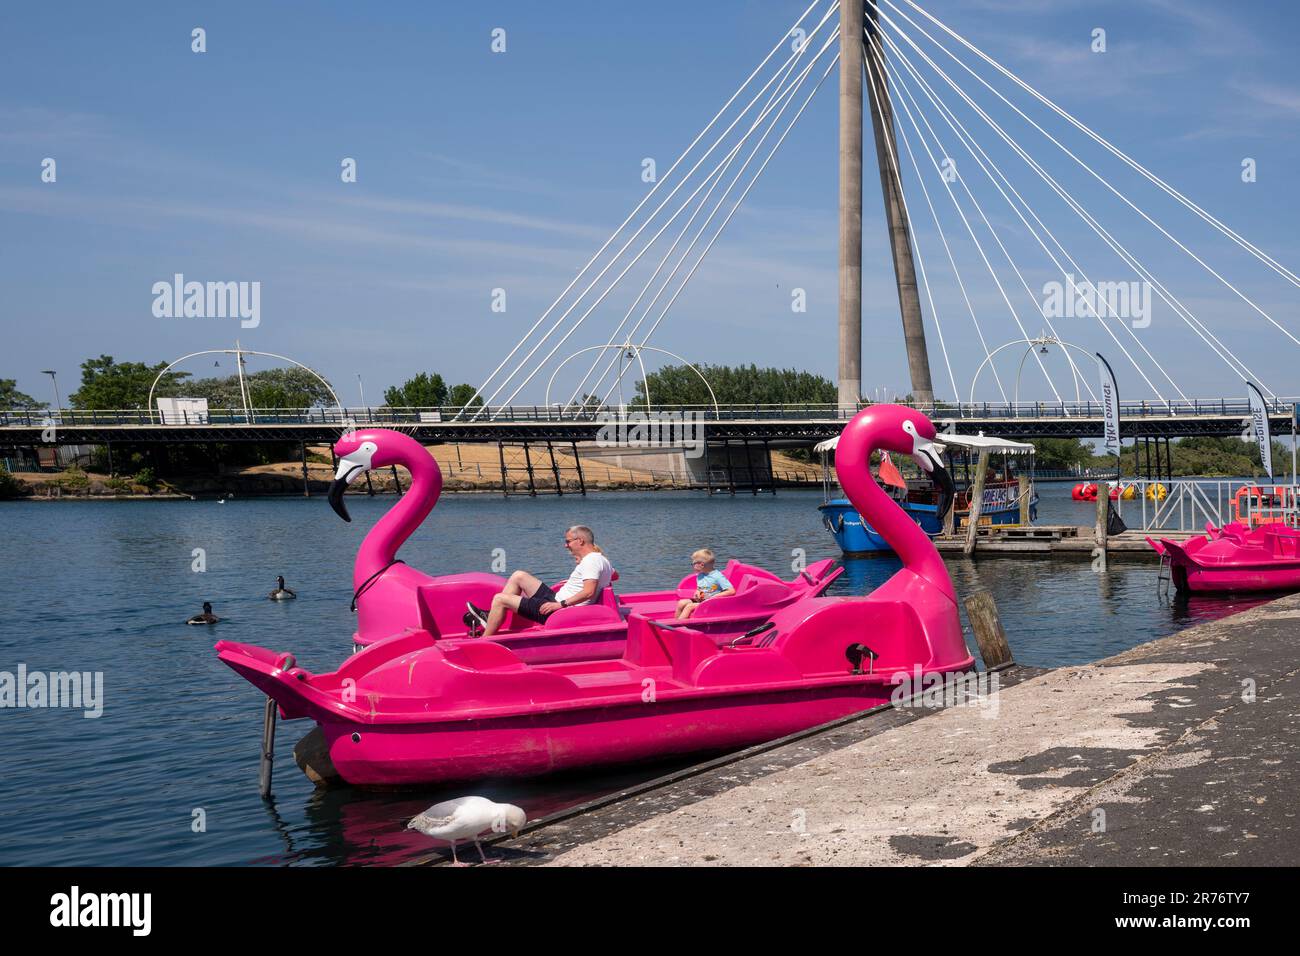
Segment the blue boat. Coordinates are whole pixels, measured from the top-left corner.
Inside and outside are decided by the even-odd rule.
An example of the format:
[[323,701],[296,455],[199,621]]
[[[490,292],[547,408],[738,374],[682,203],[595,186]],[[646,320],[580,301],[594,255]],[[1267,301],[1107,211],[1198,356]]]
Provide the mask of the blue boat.
[[[826,455],[838,443],[836,438],[815,447],[823,453],[825,501],[819,508],[824,526],[834,537],[842,552],[849,556],[893,552],[885,540],[865,522],[847,498],[830,496],[831,480]],[[943,516],[937,512],[939,494],[928,481],[908,481],[906,490],[889,486],[885,488],[901,507],[928,535],[937,536],[943,532]],[[1019,480],[1005,473],[1001,480],[987,482],[983,490],[979,521],[980,525],[1014,525],[1020,522]],[[982,436],[944,436],[940,440],[949,449],[949,471],[955,477],[961,472],[951,461],[951,449],[983,451],[1008,455],[1033,453],[1033,445]],[[958,492],[954,503],[954,529],[964,528],[969,518],[969,490],[973,484],[967,467],[966,480],[958,484]],[[1036,521],[1038,497],[1031,481],[1029,489],[1029,518]]]

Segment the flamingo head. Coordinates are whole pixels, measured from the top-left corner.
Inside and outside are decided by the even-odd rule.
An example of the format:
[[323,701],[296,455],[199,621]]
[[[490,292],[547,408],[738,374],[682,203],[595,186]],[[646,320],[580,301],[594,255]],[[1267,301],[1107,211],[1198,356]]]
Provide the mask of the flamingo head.
[[937,441],[937,430],[929,418],[915,409],[893,404],[882,404],[863,409],[849,427],[861,421],[860,427],[870,431],[874,447],[895,453],[909,455],[931,479],[939,490],[937,516],[942,519],[955,498],[955,485],[943,462],[944,446]]
[[417,444],[410,437],[388,429],[366,429],[345,433],[333,447],[338,460],[338,467],[329,492],[329,502],[334,511],[347,522],[351,519],[344,502],[344,494],[350,481],[366,471],[407,462],[407,444]]

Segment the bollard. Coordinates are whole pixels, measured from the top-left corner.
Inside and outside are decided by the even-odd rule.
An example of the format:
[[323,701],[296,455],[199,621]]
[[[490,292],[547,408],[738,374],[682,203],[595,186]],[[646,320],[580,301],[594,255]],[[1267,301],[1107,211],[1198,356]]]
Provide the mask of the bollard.
[[1005,631],[1001,623],[995,601],[988,590],[980,590],[966,597],[963,602],[983,660],[987,669],[991,671],[1014,663]]

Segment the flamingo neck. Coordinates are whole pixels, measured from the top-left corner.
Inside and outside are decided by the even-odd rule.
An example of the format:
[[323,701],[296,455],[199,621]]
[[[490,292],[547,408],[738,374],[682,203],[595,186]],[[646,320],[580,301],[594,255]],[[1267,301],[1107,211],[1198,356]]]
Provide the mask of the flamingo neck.
[[358,552],[354,568],[354,587],[360,588],[365,582],[382,571],[395,560],[400,547],[431,512],[440,494],[442,483],[441,471],[432,456],[419,444],[412,441],[413,448],[404,447],[396,462],[406,467],[411,475],[411,486],[367,534]]
[[836,451],[836,466],[840,484],[855,508],[866,522],[885,539],[902,562],[905,569],[924,579],[955,603],[956,597],[946,568],[933,543],[912,518],[882,490],[870,474],[870,455],[877,449],[875,436],[868,422],[862,422],[845,430]]

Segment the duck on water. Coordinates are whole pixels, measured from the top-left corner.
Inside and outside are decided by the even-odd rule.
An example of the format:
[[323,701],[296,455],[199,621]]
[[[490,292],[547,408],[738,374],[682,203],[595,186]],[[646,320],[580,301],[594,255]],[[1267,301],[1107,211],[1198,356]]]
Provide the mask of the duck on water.
[[277,586],[273,591],[269,593],[269,599],[278,601],[296,599],[296,594],[293,590],[286,588],[284,576],[277,576]]
[[188,619],[186,623],[190,625],[212,625],[218,623],[221,619],[212,613],[212,606],[210,602],[204,602],[202,613],[195,615]]

